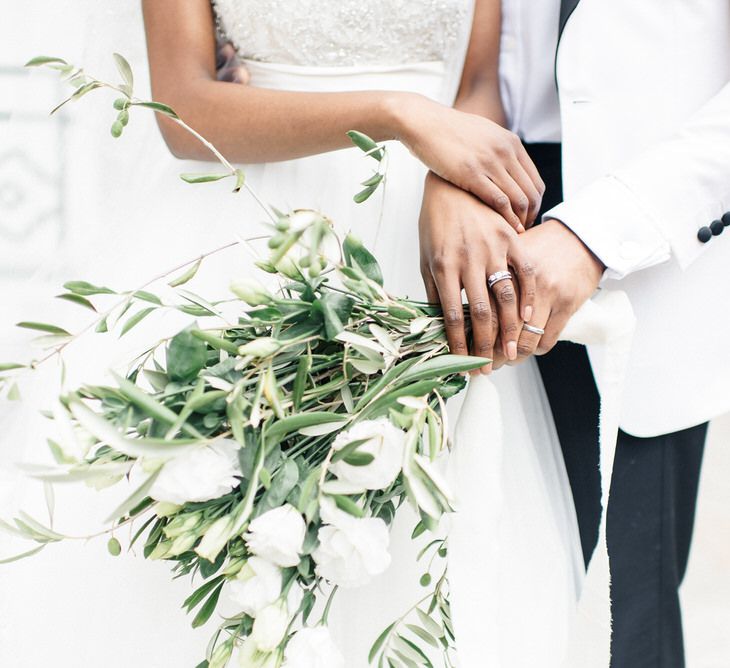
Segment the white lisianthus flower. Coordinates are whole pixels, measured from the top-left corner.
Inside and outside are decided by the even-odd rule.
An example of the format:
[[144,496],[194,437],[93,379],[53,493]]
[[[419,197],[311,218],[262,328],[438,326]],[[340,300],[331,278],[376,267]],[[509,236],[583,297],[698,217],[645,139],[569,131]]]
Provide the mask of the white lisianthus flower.
[[281,567],[289,567],[296,566],[299,562],[306,531],[306,525],[302,516],[292,505],[286,504],[264,513],[252,521],[245,536],[246,543],[250,552],[267,560]]
[[386,418],[362,421],[349,429],[338,434],[333,443],[334,450],[340,451],[354,441],[367,440],[355,449],[355,454],[366,454],[375,457],[371,463],[360,466],[351,465],[342,460],[330,465],[329,469],[344,483],[352,488],[354,493],[360,491],[385,489],[393,483],[402,469],[406,438],[405,432],[395,426]]
[[[220,439],[209,445],[191,448],[178,456],[165,462],[161,471],[148,493],[150,497],[159,502],[182,505],[187,502],[200,502],[221,497],[229,492],[238,485],[241,474],[237,453],[240,446],[233,439]],[[150,474],[144,471],[144,461],[139,459],[130,473],[130,481],[139,484]]]
[[238,657],[241,668],[278,668],[280,652],[261,652],[250,635],[243,643],[240,648]]
[[344,668],[345,664],[344,657],[333,641],[329,629],[325,626],[319,626],[314,628],[305,628],[297,632],[288,643],[285,652],[285,660],[282,668]]
[[389,541],[389,532],[386,524],[381,518],[357,518],[337,509],[333,501],[325,500],[321,506],[321,516],[324,523],[320,528],[318,533],[319,545],[311,555],[315,561],[317,574],[329,581],[344,588],[353,588],[365,585],[372,577],[385,571],[390,564],[391,558],[388,551]]
[[227,582],[228,598],[238,606],[239,610],[254,618],[262,609],[276,601],[281,594],[282,582],[281,570],[275,565],[259,557],[254,556],[249,558],[236,577]]
[[225,516],[216,520],[206,531],[199,545],[195,548],[195,552],[200,556],[212,562],[216,559],[218,555],[231,538],[234,527],[232,518],[229,516]]
[[250,636],[258,650],[262,652],[272,652],[280,645],[283,639],[290,622],[290,618],[285,601],[280,600],[262,609],[255,618],[251,634]]

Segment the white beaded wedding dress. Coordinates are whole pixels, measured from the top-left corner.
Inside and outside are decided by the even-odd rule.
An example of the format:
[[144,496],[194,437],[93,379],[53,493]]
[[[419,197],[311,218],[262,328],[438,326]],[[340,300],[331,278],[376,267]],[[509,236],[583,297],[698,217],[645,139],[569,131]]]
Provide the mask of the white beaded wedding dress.
[[[583,575],[578,533],[571,496],[549,409],[535,365],[529,364],[473,381],[460,419],[450,471],[459,507],[451,529],[449,578],[460,665],[513,668],[562,666]],[[456,92],[473,9],[469,0],[375,0],[366,4],[349,0],[217,0],[214,4],[222,34],[233,43],[251,75],[250,86],[303,91],[387,90],[412,91],[450,105]],[[245,167],[248,179],[264,199],[282,209],[289,206],[318,208],[331,217],[340,232],[352,231],[379,257],[389,291],[422,299],[423,294],[418,267],[417,223],[425,168],[398,143],[390,143],[386,189],[361,206],[351,201],[360,181],[369,176],[369,163],[356,148],[293,161]],[[415,564],[416,549],[409,537],[417,518],[406,511],[393,528],[391,568],[366,588],[338,592],[329,621],[350,668],[365,668],[369,648],[379,633],[428,591],[417,584],[423,569]]]

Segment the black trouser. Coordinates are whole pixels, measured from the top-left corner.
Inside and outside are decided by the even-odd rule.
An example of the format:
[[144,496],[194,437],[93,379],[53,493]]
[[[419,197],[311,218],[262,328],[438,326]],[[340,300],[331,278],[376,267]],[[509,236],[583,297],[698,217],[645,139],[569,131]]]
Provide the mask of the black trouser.
[[[612,582],[611,590],[613,615],[612,668],[683,668],[685,664],[678,588],[685,574],[691,541],[700,471],[708,425],[704,424],[683,431],[651,438],[638,438],[619,431],[607,521],[607,533]],[[555,421],[575,502],[584,556],[587,562],[597,543],[600,512],[600,487],[598,433],[599,399],[585,347],[562,342],[548,354],[537,359]],[[557,144],[527,146],[547,186],[543,209],[551,208],[562,199],[560,150]]]

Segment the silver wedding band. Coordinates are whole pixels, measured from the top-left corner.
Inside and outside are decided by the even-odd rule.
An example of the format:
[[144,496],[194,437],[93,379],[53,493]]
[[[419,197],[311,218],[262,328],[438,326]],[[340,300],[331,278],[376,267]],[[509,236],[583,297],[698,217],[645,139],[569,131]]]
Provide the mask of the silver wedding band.
[[487,280],[488,286],[490,289],[497,283],[504,280],[511,280],[513,275],[508,271],[497,271],[489,276]]
[[526,323],[523,326],[523,330],[539,336],[545,335],[545,330],[541,328],[530,325]]

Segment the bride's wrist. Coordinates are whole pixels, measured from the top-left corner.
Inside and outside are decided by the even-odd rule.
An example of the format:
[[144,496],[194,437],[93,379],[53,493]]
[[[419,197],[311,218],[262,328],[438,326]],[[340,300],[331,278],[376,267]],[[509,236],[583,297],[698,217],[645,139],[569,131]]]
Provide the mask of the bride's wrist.
[[384,132],[388,139],[398,140],[407,145],[412,142],[414,121],[418,117],[419,109],[431,102],[426,97],[415,93],[397,92],[388,92],[383,94],[380,103],[380,112],[384,127]]

